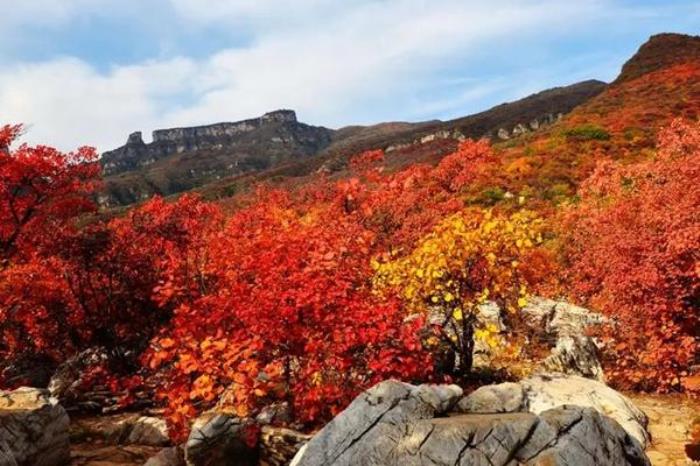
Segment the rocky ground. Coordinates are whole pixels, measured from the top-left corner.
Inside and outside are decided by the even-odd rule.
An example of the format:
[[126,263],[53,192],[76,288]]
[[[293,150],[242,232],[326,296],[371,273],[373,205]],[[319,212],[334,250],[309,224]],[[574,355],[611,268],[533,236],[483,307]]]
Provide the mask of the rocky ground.
[[[685,466],[693,464],[686,456],[685,450],[692,428],[693,419],[700,416],[700,400],[695,400],[679,395],[656,395],[628,393],[626,394],[641,409],[646,413],[649,419],[648,429],[652,437],[652,442],[646,452],[654,466]],[[89,436],[89,432],[94,431],[95,426],[105,422],[104,416],[97,418],[84,418],[71,424],[71,465],[76,466],[140,466],[161,448],[147,445],[114,445],[107,441]],[[112,421],[119,421],[116,417]]]
[[[654,466],[685,466],[692,463],[686,456],[685,449],[692,430],[692,423],[700,421],[700,400],[690,398],[680,395],[654,395],[627,393],[626,395],[642,410],[646,413],[649,419],[648,429],[652,437],[651,446],[647,449],[647,453]],[[695,464],[700,464],[697,460]]]

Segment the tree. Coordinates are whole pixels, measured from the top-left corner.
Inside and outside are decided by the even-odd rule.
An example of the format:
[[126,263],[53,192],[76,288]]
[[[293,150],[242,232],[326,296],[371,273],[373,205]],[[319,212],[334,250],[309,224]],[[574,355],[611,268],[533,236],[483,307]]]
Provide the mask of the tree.
[[[530,212],[522,211],[509,215],[495,214],[490,210],[471,208],[450,216],[442,221],[405,256],[394,257],[390,254],[373,263],[375,274],[373,281],[375,288],[383,293],[396,293],[406,304],[408,312],[426,315],[433,313],[442,313],[441,321],[437,326],[438,335],[452,348],[459,358],[457,366],[461,375],[467,374],[471,369],[478,307],[491,299],[512,313],[527,304],[528,286],[537,279],[528,269],[529,259],[542,241],[543,222]],[[487,330],[478,336],[488,340],[491,336]]]
[[680,388],[690,366],[697,363],[700,322],[700,218],[697,213],[700,202],[700,126],[676,121],[660,135],[657,154],[654,159],[630,165],[607,162],[600,163],[594,173],[579,189],[580,201],[564,213],[562,229],[573,297],[607,313],[615,321],[605,335],[609,344],[608,358],[613,382],[624,388],[654,389],[664,391]]
[[[346,212],[339,203],[326,204],[300,213],[288,193],[272,192],[253,206],[233,214],[222,233],[208,243],[207,290],[205,294],[178,307],[173,320],[153,342],[151,351],[146,356],[147,363],[164,374],[170,419],[175,435],[181,436],[189,418],[199,409],[210,405],[226,390],[226,406],[239,415],[249,415],[261,406],[276,400],[288,402],[297,421],[312,424],[327,420],[339,411],[360,391],[378,380],[391,376],[414,380],[424,380],[430,372],[429,356],[422,348],[415,329],[421,322],[404,322],[404,314],[396,302],[373,296],[366,280],[370,273],[369,262],[374,235],[359,224],[356,214]],[[171,286],[166,282],[159,291]]]
[[84,146],[75,152],[63,153],[46,146],[31,147],[24,144],[13,150],[11,144],[21,132],[22,126],[4,126],[0,131],[0,267],[5,267],[16,254],[27,256],[42,246],[49,244],[80,214],[95,209],[91,197],[96,185],[100,171],[95,150]]

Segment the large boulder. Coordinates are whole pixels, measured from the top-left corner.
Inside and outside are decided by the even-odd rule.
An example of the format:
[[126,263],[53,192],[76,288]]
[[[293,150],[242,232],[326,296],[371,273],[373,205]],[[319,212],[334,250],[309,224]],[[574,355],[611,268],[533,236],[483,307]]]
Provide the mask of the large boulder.
[[614,421],[591,408],[568,406],[545,411],[539,415],[525,412],[490,414],[469,414],[446,416],[461,391],[456,387],[413,386],[390,381],[381,383],[356,398],[351,405],[320,431],[301,449],[292,462],[293,466],[398,465],[402,466],[437,465],[510,465],[514,464],[537,465],[636,465],[645,466],[650,464],[639,443]]
[[548,342],[551,346],[551,353],[541,364],[542,368],[549,372],[577,375],[598,380],[604,382],[605,378],[598,354],[598,347],[592,338],[588,336],[589,329],[599,326],[607,322],[605,317],[588,309],[562,301],[557,301],[540,297],[533,297],[521,311],[525,321],[534,334]]
[[531,328],[539,329],[549,336],[558,337],[568,335],[579,336],[584,335],[589,327],[605,323],[606,319],[602,315],[564,301],[557,301],[541,297],[533,297],[521,311]]
[[[8,448],[0,447],[0,458],[11,455],[15,463],[20,466],[58,466],[66,464],[70,461],[69,438],[69,419],[67,413],[54,399],[49,397],[48,391],[34,388],[23,387],[13,391],[0,391],[0,445],[5,444]],[[13,462],[5,460],[6,465]]]
[[258,462],[258,452],[255,444],[257,440],[256,436],[257,426],[250,420],[244,420],[224,414],[210,413],[205,413],[194,422],[189,436],[184,448],[186,464],[190,466],[256,466]]
[[456,410],[463,413],[479,413],[530,412],[536,414],[564,405],[573,405],[591,408],[617,421],[644,449],[647,445],[650,437],[646,429],[648,420],[645,414],[623,395],[604,384],[597,381],[578,376],[555,374],[543,374],[528,378],[518,383],[507,383],[485,386],[478,389],[462,399],[457,405]]
[[566,374],[578,375],[603,382],[605,381],[605,375],[600,361],[598,348],[590,337],[583,335],[565,335],[558,337],[555,346],[551,350],[550,355],[542,361],[542,365],[545,370],[549,372],[555,372]]

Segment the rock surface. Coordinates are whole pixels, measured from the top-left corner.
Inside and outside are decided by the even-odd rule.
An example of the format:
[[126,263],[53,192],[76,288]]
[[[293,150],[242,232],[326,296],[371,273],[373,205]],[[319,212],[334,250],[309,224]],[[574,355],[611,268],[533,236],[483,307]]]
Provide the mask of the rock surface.
[[8,444],[4,440],[0,440],[0,466],[17,466],[16,462]]
[[131,424],[125,444],[133,444],[155,446],[164,446],[170,443],[167,426],[165,420],[159,418],[147,416],[140,416]]
[[469,414],[444,417],[456,400],[460,391],[457,387],[412,386],[393,381],[381,383],[356,398],[350,406],[320,431],[313,438],[297,455],[292,464],[296,466],[385,465],[504,465],[508,464],[555,465],[646,465],[650,464],[638,442],[630,436],[615,422],[591,408],[568,406],[545,411],[538,416],[532,413]]
[[[0,445],[4,443],[8,447],[8,451],[0,453],[0,457],[11,455],[18,466],[59,466],[68,463],[70,459],[69,438],[68,428],[69,424],[69,418],[65,411],[55,400],[50,398],[48,391],[32,388],[23,387],[13,391],[0,391]],[[8,465],[13,462],[5,460]]]
[[527,411],[536,414],[564,405],[573,405],[591,408],[617,421],[642,447],[646,447],[649,441],[649,435],[646,430],[648,421],[646,415],[624,396],[602,383],[582,377],[553,374],[534,376],[518,383],[506,383],[482,387],[460,400],[456,410],[465,413],[486,413],[519,412]]
[[223,414],[207,413],[196,420],[192,427],[190,435],[184,447],[186,464],[190,466],[254,466],[258,464],[258,453],[248,438],[254,431],[255,427],[252,422]]
[[540,329],[548,335],[556,337],[567,336],[578,336],[585,335],[587,328],[593,325],[598,325],[605,322],[605,318],[601,315],[585,308],[562,301],[557,301],[540,297],[533,297],[528,304],[522,310],[522,315],[526,318],[533,329]]
[[184,453],[180,447],[170,447],[163,449],[155,455],[147,460],[143,466],[185,466]]
[[555,346],[551,351],[550,355],[542,362],[543,368],[549,372],[578,375],[604,382],[605,378],[604,372],[598,354],[598,349],[592,339],[584,335],[580,336],[565,335],[558,338]]
[[549,372],[577,375],[598,380],[604,382],[605,378],[598,354],[598,348],[593,339],[586,335],[589,329],[607,322],[605,317],[588,309],[562,301],[557,301],[540,297],[534,297],[521,311],[529,327],[539,339],[546,341],[551,347],[551,354],[541,362],[542,368]]

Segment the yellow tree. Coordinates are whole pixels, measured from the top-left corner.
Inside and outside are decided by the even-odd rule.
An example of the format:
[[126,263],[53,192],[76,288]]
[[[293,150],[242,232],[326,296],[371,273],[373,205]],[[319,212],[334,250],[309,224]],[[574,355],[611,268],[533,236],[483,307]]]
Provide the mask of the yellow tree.
[[542,242],[543,221],[530,212],[523,210],[509,215],[495,214],[490,210],[468,208],[440,222],[408,255],[390,254],[373,261],[375,291],[384,294],[396,293],[403,300],[409,313],[433,314],[438,309],[442,322],[438,327],[439,334],[455,352],[459,359],[458,370],[463,375],[471,370],[475,337],[493,340],[489,330],[476,330],[478,307],[488,301],[493,301],[512,313],[527,304],[528,287],[537,277],[534,269],[542,270],[542,259],[547,257],[539,246]]

